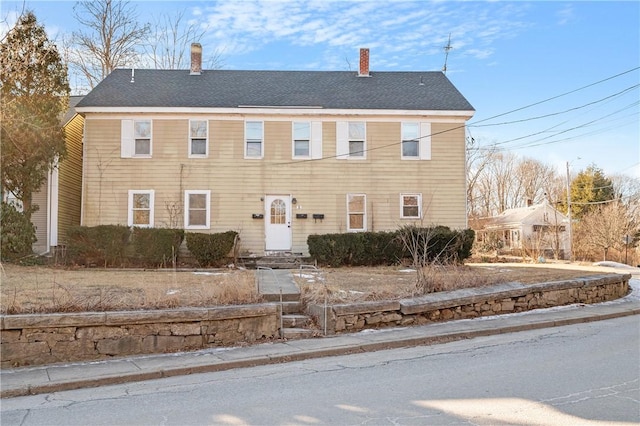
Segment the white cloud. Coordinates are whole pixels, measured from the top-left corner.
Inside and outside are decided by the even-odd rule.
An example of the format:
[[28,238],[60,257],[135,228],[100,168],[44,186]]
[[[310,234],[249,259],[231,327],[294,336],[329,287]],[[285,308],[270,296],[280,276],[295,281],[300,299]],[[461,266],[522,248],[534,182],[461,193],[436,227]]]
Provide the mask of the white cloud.
[[[326,57],[338,57],[339,69],[344,69],[344,52],[349,52],[349,56],[356,57],[358,47],[369,47],[379,58],[395,56],[393,60],[387,59],[386,66],[390,68],[402,67],[404,55],[415,56],[444,55],[443,49],[450,33],[454,54],[469,56],[479,59],[491,58],[495,50],[493,46],[498,40],[510,38],[527,28],[528,24],[522,17],[528,6],[509,3],[489,3],[402,1],[360,1],[336,0],[303,2],[286,0],[273,0],[269,1],[247,0],[248,1],[218,2],[194,9],[193,13],[205,22],[209,30],[204,40],[219,48],[223,48],[226,55],[238,55],[260,50],[269,44],[282,42],[297,46],[310,46],[323,49]],[[329,61],[322,61],[326,70],[330,65]],[[378,66],[384,62],[377,60]]]

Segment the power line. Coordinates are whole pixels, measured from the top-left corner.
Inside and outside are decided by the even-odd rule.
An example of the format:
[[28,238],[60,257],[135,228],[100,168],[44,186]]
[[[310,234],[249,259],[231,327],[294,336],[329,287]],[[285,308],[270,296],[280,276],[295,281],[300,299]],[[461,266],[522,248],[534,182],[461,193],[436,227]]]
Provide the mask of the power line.
[[503,113],[469,124],[475,124],[480,123],[494,119],[503,116],[516,112],[560,98],[594,86],[640,69],[640,67],[636,67],[631,69],[595,82],[590,84],[546,99]]
[[[640,69],[640,67],[636,67],[631,69],[567,92],[512,110],[473,123],[467,123],[444,130],[419,137],[416,140],[434,136],[465,128],[474,127],[483,127],[476,124],[484,122],[538,105],[568,95],[622,76]],[[345,154],[337,154],[314,159],[304,159],[277,163],[276,165],[300,164],[321,161],[345,156]],[[601,102],[623,94],[640,86],[639,84],[627,88],[619,92],[598,100],[563,112],[559,112],[551,115],[557,115]],[[573,128],[564,130],[557,133],[551,137],[584,127],[617,113],[623,110],[620,110],[600,118]],[[365,153],[400,145],[404,142],[400,141],[372,148],[368,148],[354,153]],[[558,126],[567,122],[567,121],[555,125],[544,131],[514,139],[497,143],[504,144],[536,135],[550,130]],[[523,120],[528,121],[545,117],[543,116]],[[547,139],[549,137],[530,142],[533,143]],[[505,125],[511,123],[498,123],[492,125]],[[522,148],[537,145],[528,145],[520,147]],[[633,104],[625,108],[633,107]],[[546,142],[549,143],[557,143],[555,142]]]

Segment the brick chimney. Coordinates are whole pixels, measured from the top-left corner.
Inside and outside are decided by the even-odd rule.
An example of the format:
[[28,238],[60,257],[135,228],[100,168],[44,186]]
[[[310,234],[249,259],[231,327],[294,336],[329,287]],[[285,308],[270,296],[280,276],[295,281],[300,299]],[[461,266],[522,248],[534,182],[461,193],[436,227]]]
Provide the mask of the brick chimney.
[[190,75],[200,75],[202,71],[202,48],[201,44],[197,43],[191,43],[191,64]]
[[370,76],[369,71],[369,49],[367,48],[361,48],[360,51],[359,72],[358,75],[360,77],[368,77]]

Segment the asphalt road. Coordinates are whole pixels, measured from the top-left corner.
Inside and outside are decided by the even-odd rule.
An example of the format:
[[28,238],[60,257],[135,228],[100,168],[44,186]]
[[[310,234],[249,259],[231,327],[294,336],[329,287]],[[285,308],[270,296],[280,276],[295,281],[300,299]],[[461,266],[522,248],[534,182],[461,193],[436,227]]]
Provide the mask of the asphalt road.
[[1,400],[1,425],[83,425],[150,424],[199,425],[210,424],[243,425],[341,424],[406,425],[476,424],[481,425],[556,425],[563,424],[596,425],[631,424],[640,422],[640,317],[632,316],[612,320],[486,337],[445,344],[326,358],[221,372]]

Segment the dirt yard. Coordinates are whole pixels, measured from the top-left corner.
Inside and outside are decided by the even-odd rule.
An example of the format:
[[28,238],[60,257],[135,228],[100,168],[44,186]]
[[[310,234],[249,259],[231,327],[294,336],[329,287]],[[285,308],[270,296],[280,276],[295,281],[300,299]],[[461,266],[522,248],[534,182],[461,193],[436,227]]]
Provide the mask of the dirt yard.
[[[205,306],[229,304],[255,303],[259,301],[253,271],[229,269],[203,272],[84,269],[67,269],[38,266],[24,267],[3,263],[0,272],[1,282],[0,312],[6,314],[50,312],[105,311],[112,310],[157,309],[187,306]],[[294,271],[294,277],[308,299],[324,298],[325,287],[332,302],[394,299],[411,296],[415,291],[416,271],[402,267],[373,267],[369,268],[328,268],[314,274],[310,271]],[[518,281],[524,283],[533,283],[592,275],[598,272],[532,267],[509,267],[499,264],[485,266],[464,266],[452,268],[433,268],[427,271],[427,277],[432,280],[440,290],[482,286],[503,282]]]

